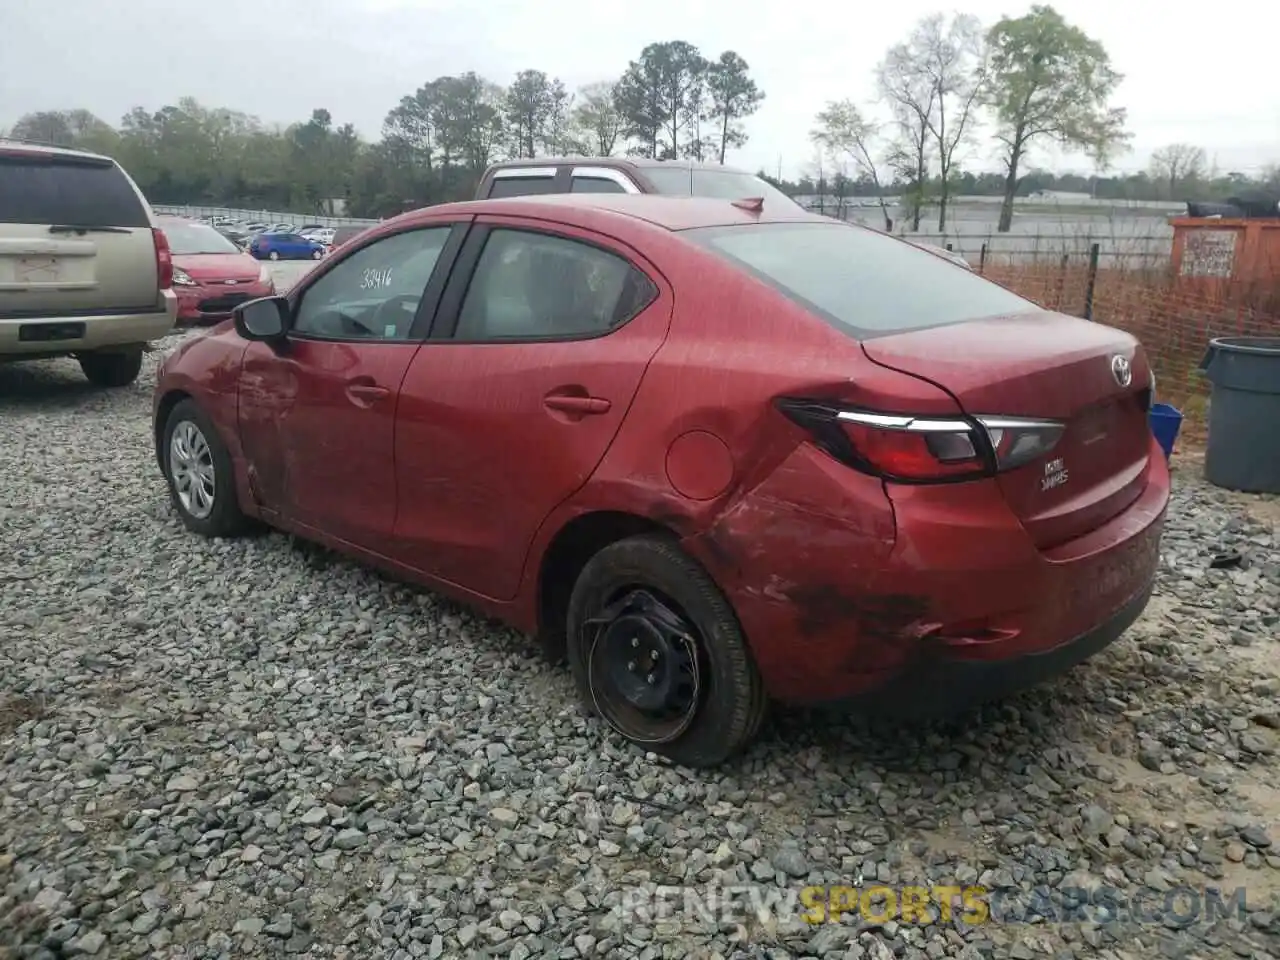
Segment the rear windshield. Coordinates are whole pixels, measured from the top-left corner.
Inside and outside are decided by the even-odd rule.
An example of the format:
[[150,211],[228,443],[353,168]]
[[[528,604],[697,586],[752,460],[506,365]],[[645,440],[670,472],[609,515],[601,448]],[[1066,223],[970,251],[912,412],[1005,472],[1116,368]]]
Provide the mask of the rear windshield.
[[829,223],[769,223],[684,230],[684,236],[720,254],[820,316],[861,339],[945,325],[967,320],[1040,310],[1033,303],[939,256],[871,230],[833,221]]
[[119,167],[111,163],[70,160],[57,155],[17,155],[0,152],[0,222],[42,225],[74,225],[90,227],[108,227],[149,228],[150,224],[148,214],[135,191]]
[[770,203],[781,203],[789,207],[799,207],[792,199],[759,177],[743,172],[673,166],[669,167],[644,167],[641,172],[654,184],[658,193],[732,200],[761,197]]
[[241,253],[238,247],[219,231],[209,226],[194,224],[183,224],[163,225],[162,229],[174,255],[233,254]]

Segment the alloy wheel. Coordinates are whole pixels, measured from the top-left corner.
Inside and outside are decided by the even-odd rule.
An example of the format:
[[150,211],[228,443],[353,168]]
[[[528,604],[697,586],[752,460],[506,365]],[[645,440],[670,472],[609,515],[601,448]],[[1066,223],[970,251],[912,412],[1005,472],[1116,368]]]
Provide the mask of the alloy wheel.
[[211,514],[214,508],[216,491],[216,475],[211,448],[201,429],[190,420],[183,420],[177,424],[172,432],[169,447],[169,470],[177,497],[183,509],[194,518],[203,520]]

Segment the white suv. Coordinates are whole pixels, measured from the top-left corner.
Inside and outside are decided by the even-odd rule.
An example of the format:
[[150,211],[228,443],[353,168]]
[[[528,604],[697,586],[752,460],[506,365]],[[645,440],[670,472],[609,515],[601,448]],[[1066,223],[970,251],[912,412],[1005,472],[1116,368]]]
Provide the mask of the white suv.
[[178,302],[172,288],[173,267],[169,247],[142,192],[114,160],[93,154],[0,139],[0,361],[75,356],[89,381],[103,387],[125,386],[137,379],[145,345],[174,329]]

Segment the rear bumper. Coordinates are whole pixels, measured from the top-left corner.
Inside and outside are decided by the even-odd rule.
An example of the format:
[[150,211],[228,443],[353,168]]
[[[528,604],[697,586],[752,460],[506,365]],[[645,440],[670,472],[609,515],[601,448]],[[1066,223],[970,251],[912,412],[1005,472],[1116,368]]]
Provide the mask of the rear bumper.
[[1154,584],[1154,577],[1118,610],[1081,635],[1053,648],[1000,660],[966,660],[949,657],[945,649],[923,650],[912,665],[882,686],[828,704],[866,713],[919,720],[950,717],[983,703],[1004,698],[1059,676],[1112,644],[1142,615],[1150,599]]
[[[1049,550],[1038,551],[993,482],[870,489],[861,477],[850,478],[838,500],[834,484],[814,484],[812,470],[825,466],[815,459],[803,468],[809,498],[800,511],[795,490],[761,487],[731,512],[742,524],[723,522],[695,551],[726,590],[745,631],[770,694],[781,701],[805,704],[863,704],[898,715],[926,716],[951,713],[982,700],[1002,696],[1061,672],[1115,640],[1143,612],[1154,582],[1170,487],[1166,461],[1153,440],[1142,493],[1121,513],[1090,533]],[[891,520],[872,513],[877,497]],[[799,464],[786,473],[801,476]]]
[[56,356],[124,346],[134,346],[159,339],[169,334],[175,326],[178,310],[176,295],[169,289],[163,292],[163,306],[154,312],[117,314],[28,317],[10,320],[0,319],[0,357],[27,357]]

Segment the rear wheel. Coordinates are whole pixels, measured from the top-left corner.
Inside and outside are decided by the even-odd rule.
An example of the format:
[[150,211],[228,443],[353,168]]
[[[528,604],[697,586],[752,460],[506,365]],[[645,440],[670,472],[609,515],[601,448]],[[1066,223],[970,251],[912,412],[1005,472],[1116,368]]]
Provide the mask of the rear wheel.
[[221,537],[237,535],[249,529],[250,523],[240,509],[236,497],[233,466],[229,454],[208,417],[191,399],[178,403],[168,415],[162,436],[163,468],[173,502],[186,528],[207,537]]
[[96,386],[112,388],[126,386],[134,382],[139,375],[142,364],[142,351],[140,347],[117,352],[98,352],[81,354],[77,358],[83,373],[90,382]]
[[312,251],[311,258],[314,260],[318,260],[322,259],[323,255],[323,251],[316,249]]
[[646,535],[618,541],[600,551],[583,569],[570,598],[568,618],[568,659],[583,703],[619,733],[637,745],[690,767],[713,767],[732,757],[754,738],[765,716],[768,699],[737,619],[724,596],[702,567],[668,539]]
[[280,255],[278,251],[273,250],[268,253],[268,258],[273,261],[277,261],[280,259]]

